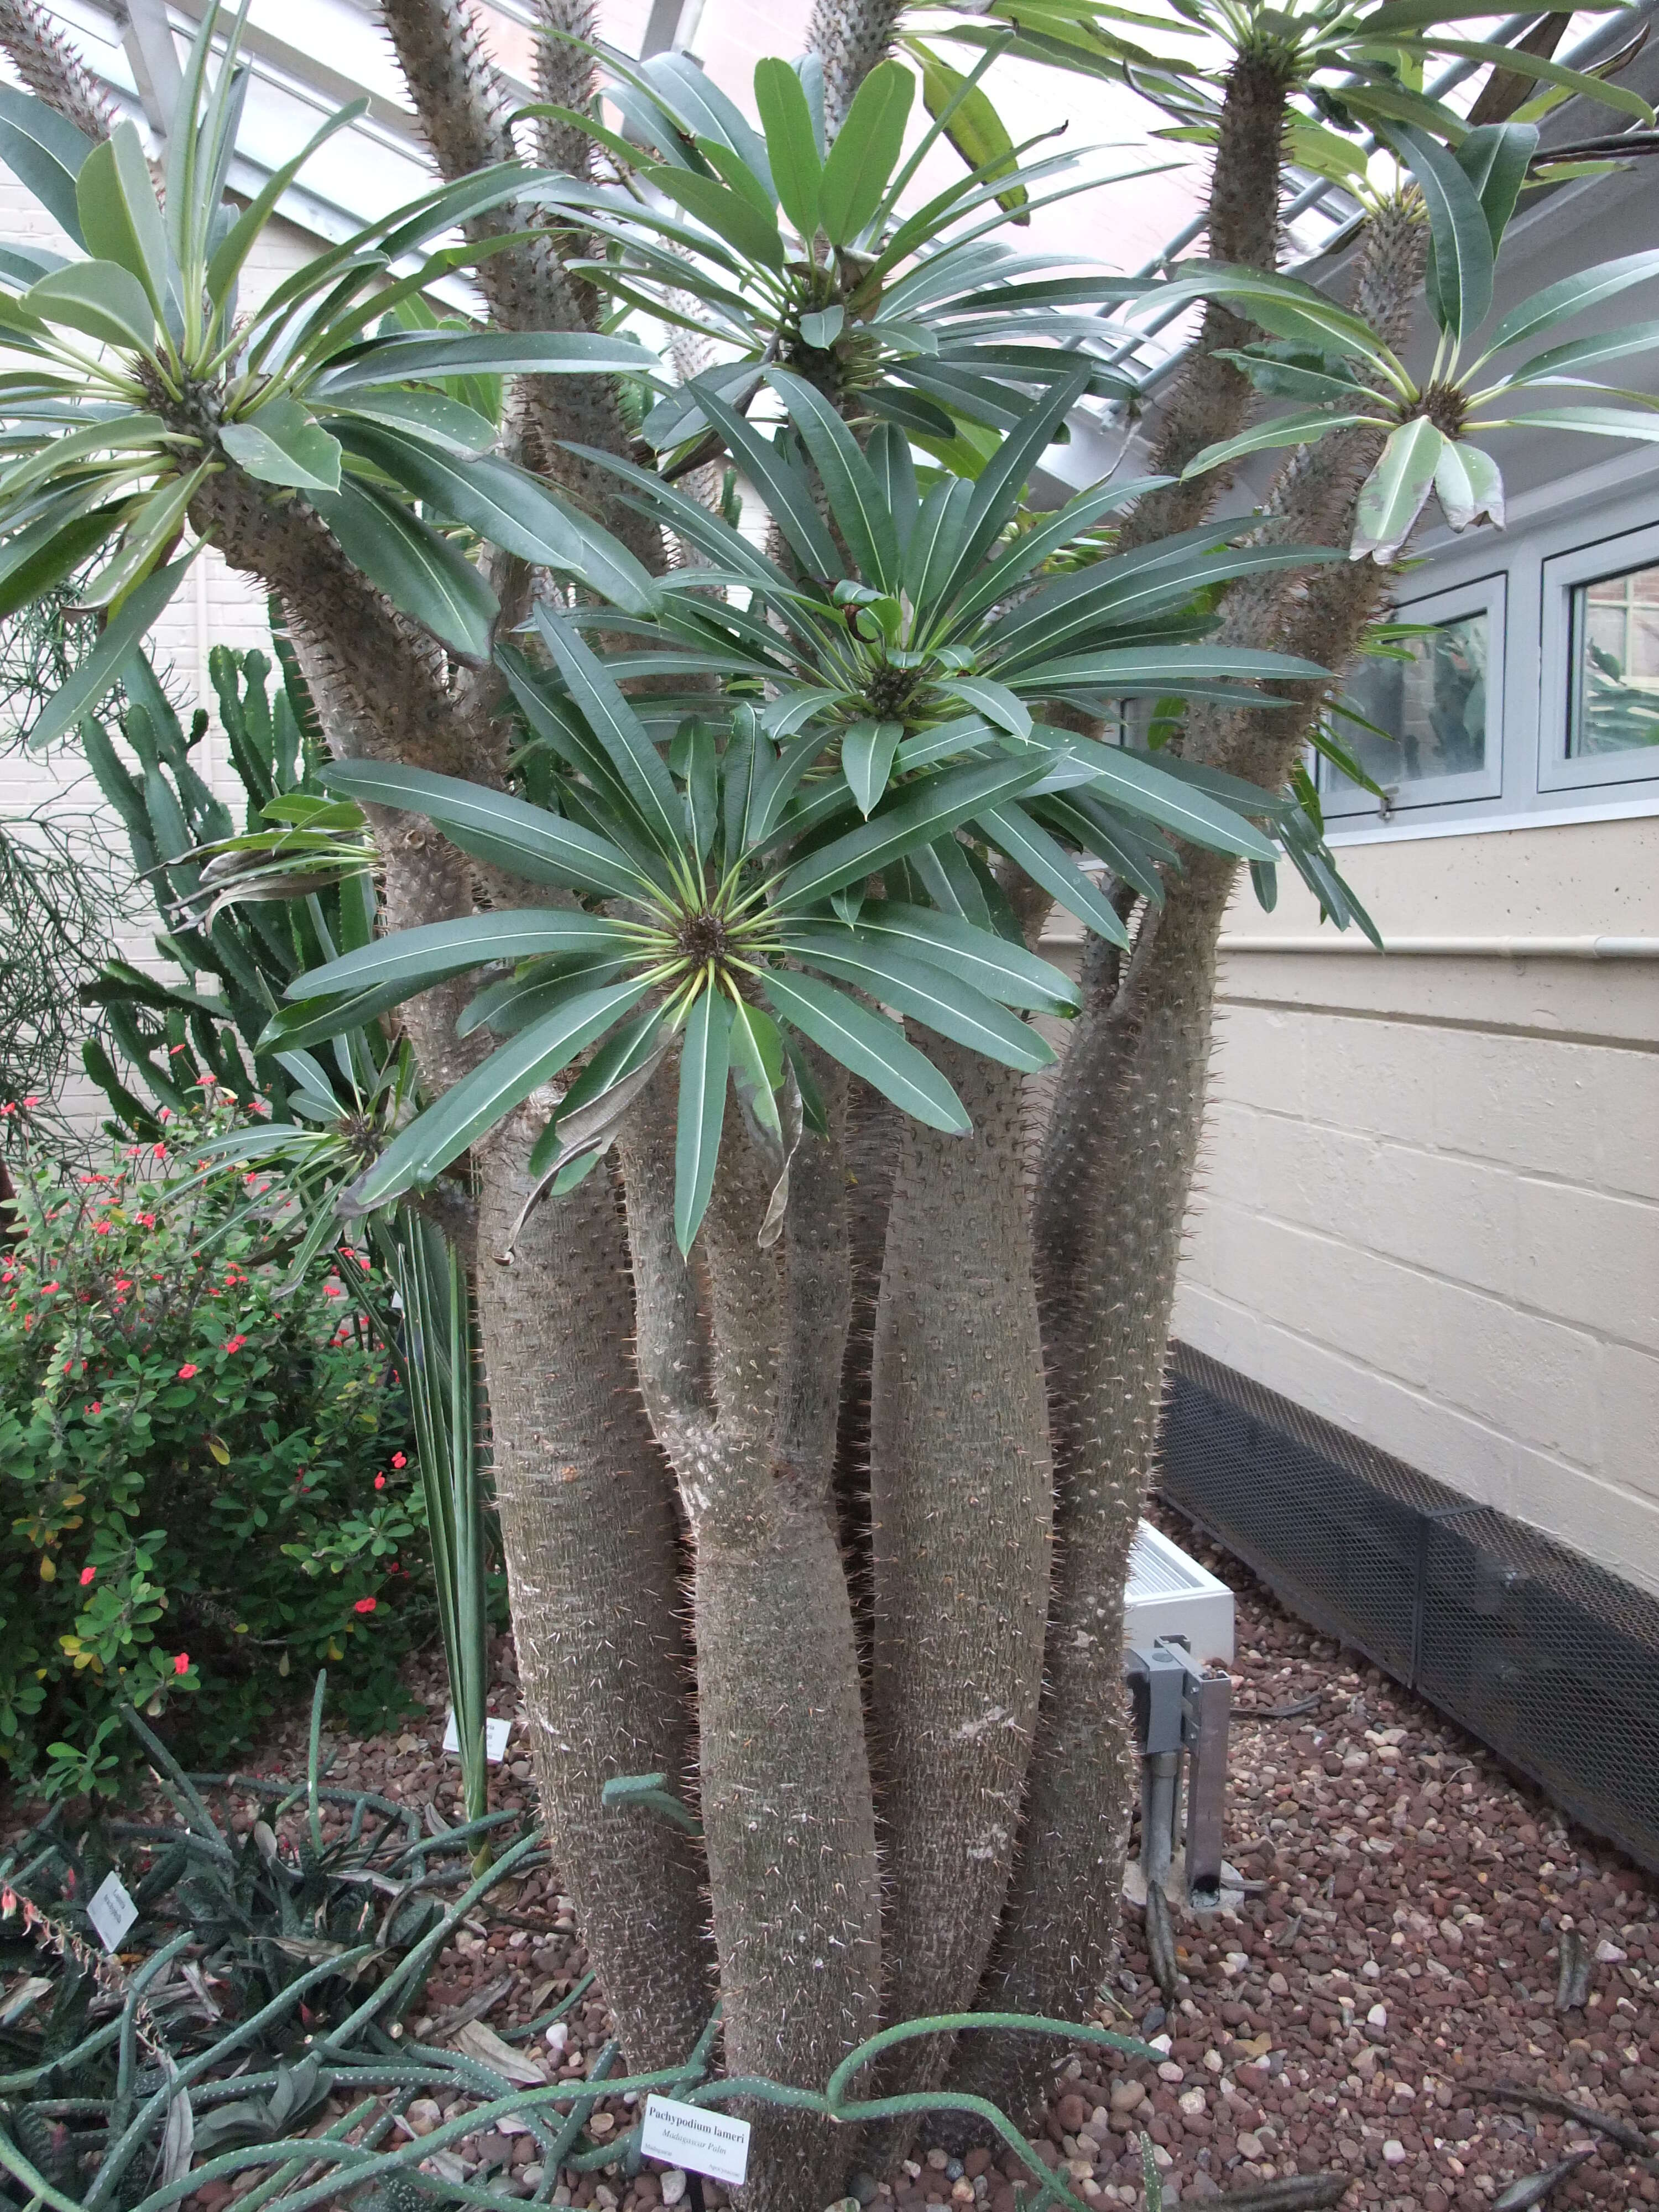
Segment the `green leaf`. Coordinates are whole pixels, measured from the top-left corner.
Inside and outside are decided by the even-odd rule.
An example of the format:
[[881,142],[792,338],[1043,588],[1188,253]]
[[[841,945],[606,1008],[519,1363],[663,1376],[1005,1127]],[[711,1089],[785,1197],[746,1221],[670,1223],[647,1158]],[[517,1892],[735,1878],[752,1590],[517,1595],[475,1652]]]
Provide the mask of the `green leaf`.
[[1317,443],[1327,434],[1366,423],[1380,425],[1387,419],[1382,414],[1332,413],[1323,409],[1306,409],[1276,416],[1236,436],[1203,448],[1183,470],[1183,481],[1255,452],[1290,446]]
[[804,240],[818,228],[818,181],[823,176],[823,166],[811,128],[811,112],[799,78],[785,61],[766,60],[754,64],[754,105],[758,110],[780,205]]
[[93,149],[92,142],[44,101],[8,85],[0,85],[0,160],[79,246],[87,251],[87,242],[82,234],[76,191],[78,173]]
[[533,1146],[527,1167],[532,1177],[541,1177],[557,1162],[569,1166],[583,1151],[602,1153],[622,1115],[649,1082],[669,1045],[661,1034],[662,1014],[653,1008],[636,1017],[608,1036],[564,1095],[556,1114]]
[[362,426],[347,433],[351,449],[382,469],[417,498],[474,532],[487,542],[532,564],[574,574],[611,603],[636,615],[654,612],[663,602],[660,589],[638,561],[597,524],[568,507],[534,475],[504,460],[483,454],[459,460],[422,439],[389,428]]
[[85,607],[117,609],[179,538],[189,504],[207,475],[210,465],[204,461],[189,477],[165,482],[140,503],[126,525],[124,542],[109,562],[81,591],[80,604]]
[[216,306],[222,307],[228,300],[252,247],[267,228],[279,200],[314,153],[335,133],[356,122],[368,109],[369,101],[365,98],[355,100],[330,116],[296,155],[270,175],[263,189],[241,214],[213,252],[207,269],[206,290]]
[[1659,412],[1644,414],[1631,410],[1586,406],[1534,410],[1504,416],[1500,422],[1470,427],[1522,427],[1562,429],[1650,442],[1659,439]]
[[76,569],[120,525],[122,508],[101,508],[66,520],[55,509],[0,544],[0,621],[55,587]]
[[1524,48],[1488,41],[1449,40],[1436,35],[1424,42],[1433,51],[1455,55],[1554,86],[1599,104],[1633,116],[1650,129],[1655,122],[1655,111],[1636,90],[1574,69],[1544,56],[1528,53]]
[[280,1008],[257,1041],[257,1050],[262,1054],[306,1048],[367,1024],[410,996],[410,988],[403,981],[393,981],[335,999],[319,1006],[314,1002]]
[[807,483],[774,445],[720,396],[711,376],[690,379],[689,388],[744,474],[755,486],[785,538],[811,575],[824,582],[840,575],[843,564],[828,530],[814,506]]
[[867,902],[859,913],[858,929],[861,937],[877,939],[959,976],[987,997],[1005,1004],[1045,1012],[1071,1011],[1081,1005],[1079,990],[1059,969],[1007,939],[950,915],[897,902]]
[[860,571],[868,580],[888,590],[897,590],[899,558],[896,532],[872,470],[838,412],[815,386],[785,369],[768,368],[767,380],[779,393],[817,469],[834,519]]
[[779,878],[775,890],[775,913],[811,906],[854,878],[878,872],[887,861],[900,858],[1026,787],[1041,774],[1041,763],[1003,762],[952,771],[906,788],[867,823],[797,861]]
[[914,90],[914,79],[899,64],[890,60],[878,63],[860,85],[825,162],[819,188],[820,223],[833,245],[850,245],[875,214],[900,155]]
[[842,763],[848,784],[862,814],[867,818],[886,787],[896,748],[903,734],[902,722],[862,720],[843,731],[842,743]]
[[590,830],[523,799],[460,779],[391,763],[355,761],[329,763],[319,773],[323,786],[358,800],[420,813],[438,825],[459,848],[532,882],[546,883],[605,896],[636,900],[647,886],[622,850]]
[[1659,276],[1659,250],[1650,250],[1611,260],[1548,285],[1508,313],[1492,333],[1486,348],[1488,356],[1549,329],[1569,316],[1583,313],[1630,286]]
[[[1099,749],[1108,758],[1099,763],[1090,787],[1125,812],[1152,821],[1195,844],[1237,857],[1272,860],[1278,851],[1274,844],[1241,814],[1154,766],[1150,759],[1124,748],[1107,746]],[[1265,791],[1261,796],[1264,811],[1272,802]]]
[[710,975],[686,1020],[682,1047],[677,1121],[675,1215],[676,1240],[682,1255],[688,1254],[709,1202],[718,1160],[724,1116],[726,1083],[729,1066],[732,1017],[729,1001]]
[[1382,134],[1402,153],[1428,208],[1434,258],[1435,287],[1430,301],[1442,326],[1461,343],[1483,322],[1492,306],[1495,243],[1477,189],[1454,155],[1421,129],[1403,124]]
[[155,337],[155,315],[143,284],[124,267],[105,258],[71,264],[40,280],[21,296],[21,307],[46,323],[77,330],[104,343],[125,350],[150,351]]
[[981,812],[976,823],[997,848],[1088,927],[1121,949],[1127,950],[1129,940],[1126,928],[1108,900],[1079,869],[1071,855],[1018,805],[1008,803]]
[[484,333],[393,335],[363,342],[343,364],[332,365],[316,396],[411,380],[435,380],[481,372],[494,375],[535,374],[661,375],[658,357],[635,341],[609,336],[562,332]]
[[407,996],[475,967],[545,956],[607,951],[622,959],[629,957],[634,941],[605,919],[573,909],[515,909],[474,915],[400,930],[294,977],[285,989],[289,1000],[302,1000],[402,983]]
[[329,407],[330,418],[350,424],[362,422],[414,434],[451,454],[466,458],[488,453],[498,441],[497,424],[475,409],[442,393],[421,388],[406,391],[373,391],[353,396],[348,403]]
[[496,1048],[481,1065],[462,1078],[398,1134],[352,1194],[363,1211],[383,1205],[431,1179],[565,1066],[639,1000],[649,986],[644,981],[631,981],[580,994],[529,1028]]
[[641,827],[666,857],[679,854],[684,843],[682,810],[672,777],[646,727],[567,618],[539,602],[535,610],[536,624],[579,709],[639,812]]
[[800,333],[808,346],[828,351],[840,335],[845,324],[846,310],[839,302],[826,308],[801,315],[799,325]]
[[[934,120],[945,117],[945,135],[969,168],[991,179],[1017,174],[1018,161],[1012,137],[988,95],[918,41],[908,48],[920,63],[924,103]],[[1030,198],[1024,186],[1016,182],[997,197],[999,205],[1018,222]]]
[[784,933],[784,949],[811,965],[849,983],[927,1028],[998,1062],[1032,1073],[1054,1063],[1054,1054],[1037,1031],[941,965],[917,959],[878,941],[866,941],[860,930],[792,928]]
[[90,256],[118,265],[139,283],[157,318],[162,314],[169,287],[170,261],[164,224],[135,124],[124,118],[108,138],[94,148],[82,166],[76,187],[82,234]]
[[951,1085],[890,1020],[872,1012],[844,994],[809,976],[770,971],[763,978],[765,993],[779,1015],[842,1065],[860,1076],[912,1117],[950,1134],[966,1134],[972,1125]]
[[279,398],[269,401],[254,413],[222,425],[219,435],[223,449],[249,474],[258,480],[308,491],[336,493],[340,489],[341,450],[338,441],[313,421],[305,408],[293,399]]
[[1017,695],[1005,685],[987,678],[957,677],[950,679],[950,689],[994,726],[1019,738],[1029,736],[1032,727],[1031,714]]
[[1381,457],[1360,490],[1351,552],[1356,559],[1370,553],[1379,563],[1392,560],[1408,536],[1429,495],[1445,441],[1443,434],[1426,417],[1418,416],[1395,428],[1389,437]]
[[1600,362],[1633,356],[1644,356],[1659,353],[1659,319],[1651,319],[1563,343],[1531,358],[1510,375],[1506,388],[1510,391],[1537,383],[1581,380],[1572,373]]
[[1062,379],[1039,400],[1032,404],[1019,427],[1002,441],[977,477],[966,506],[963,538],[945,588],[947,592],[962,585],[987,555],[1017,509],[1036,465],[1060,432],[1066,416],[1082,398],[1090,379],[1086,367]]
[[488,656],[498,605],[483,577],[458,549],[395,502],[345,477],[337,493],[314,492],[309,495],[351,562],[403,611],[422,623],[453,651],[479,659]]
[[97,646],[46,705],[29,737],[31,749],[41,749],[55,741],[97,707],[120,677],[122,667],[135,646],[147,635],[173,597],[201,547],[198,544],[179,560],[152,576],[131,593],[105,629]]
[[591,988],[622,979],[631,963],[616,956],[614,950],[599,946],[586,953],[534,959],[514,975],[486,985],[470,999],[456,1018],[455,1034],[465,1037],[484,1025],[502,1036],[519,1033],[545,1013],[565,1003],[577,988]]
[[1486,452],[1468,443],[1446,441],[1436,465],[1434,485],[1448,524],[1455,531],[1462,531],[1484,514],[1498,528],[1504,525],[1504,489],[1498,466]]
[[757,209],[748,197],[713,179],[667,164],[644,164],[641,173],[655,188],[677,202],[747,260],[768,270],[781,270],[786,260],[782,239],[774,222]]
[[740,1098],[762,1129],[781,1142],[781,1123],[775,1093],[783,1082],[785,1064],[782,1041],[775,1023],[762,1010],[738,998],[732,1003],[730,1036],[731,1073]]
[[1456,152],[1456,161],[1473,185],[1486,219],[1494,255],[1498,252],[1526,179],[1528,166],[1538,146],[1538,132],[1531,126],[1511,122],[1473,128]]

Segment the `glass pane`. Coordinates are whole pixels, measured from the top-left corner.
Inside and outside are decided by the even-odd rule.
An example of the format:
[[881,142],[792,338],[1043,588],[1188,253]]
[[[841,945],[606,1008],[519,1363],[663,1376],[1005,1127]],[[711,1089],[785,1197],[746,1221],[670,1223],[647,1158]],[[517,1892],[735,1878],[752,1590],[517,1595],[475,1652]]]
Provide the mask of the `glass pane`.
[[[1425,634],[1402,641],[1395,649],[1400,658],[1366,656],[1347,685],[1347,698],[1376,731],[1336,717],[1335,732],[1376,783],[1392,794],[1407,786],[1479,772],[1486,765],[1489,617],[1482,612],[1428,626]],[[1327,783],[1334,793],[1351,793],[1357,788],[1348,778],[1328,769]]]
[[1605,755],[1659,744],[1659,566],[1651,566],[1577,586],[1572,595],[1573,695],[1569,737],[1569,757]]

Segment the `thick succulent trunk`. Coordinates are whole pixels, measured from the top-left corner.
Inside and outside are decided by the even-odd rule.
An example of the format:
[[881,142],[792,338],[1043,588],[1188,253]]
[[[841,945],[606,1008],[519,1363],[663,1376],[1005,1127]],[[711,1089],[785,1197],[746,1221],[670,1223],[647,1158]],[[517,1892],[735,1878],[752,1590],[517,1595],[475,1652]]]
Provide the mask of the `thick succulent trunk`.
[[0,43],[27,90],[41,99],[94,143],[110,136],[114,127],[115,115],[103,92],[46,9],[33,0],[0,0]]
[[[1191,850],[1161,909],[1147,908],[1121,978],[1103,960],[1063,1071],[1042,1162],[1036,1213],[1036,1255],[1055,1447],[1057,1575],[1048,1630],[1046,1686],[1018,1870],[981,2006],[1066,2015],[1086,2001],[1111,1961],[1133,1782],[1120,1660],[1127,1562],[1153,1462],[1182,1232],[1202,1125],[1212,1030],[1218,938],[1236,864]],[[1387,595],[1388,574],[1370,562],[1346,562],[1230,601],[1219,633],[1224,641],[1276,646],[1344,672]],[[1298,704],[1283,711],[1196,709],[1188,721],[1188,757],[1279,789],[1304,742],[1318,704],[1299,686]],[[1325,441],[1312,468],[1292,460],[1274,506],[1284,536],[1299,542],[1346,538],[1358,489],[1380,449],[1380,433],[1358,430]],[[1366,239],[1354,289],[1389,337],[1401,336],[1422,275],[1422,223],[1388,209]],[[1045,2087],[1048,2055],[1032,2044],[982,2037],[965,2049],[957,2083],[1029,2113]]]
[[816,0],[807,31],[807,49],[819,58],[823,68],[826,128],[831,139],[839,130],[865,77],[889,53],[902,9],[902,0]]
[[536,1205],[517,1234],[510,1265],[500,1259],[535,1185],[526,1163],[540,1121],[521,1111],[483,1148],[480,1160],[477,1294],[481,1339],[489,1384],[495,1480],[507,1559],[516,1648],[549,1842],[631,2065],[658,2068],[684,2057],[706,2025],[715,1992],[704,1932],[701,1853],[685,1831],[646,1807],[604,1808],[602,1786],[613,1778],[661,1771],[678,1791],[690,1767],[690,1679],[680,1625],[683,1601],[672,1482],[641,1403],[630,1349],[633,1318],[624,1229],[608,1175],[599,1171],[559,1200]]
[[[974,1123],[971,1136],[953,1138],[906,1120],[892,1188],[875,1338],[871,1429],[873,1620],[872,1726],[881,1772],[889,1923],[886,2014],[894,2021],[963,2009],[970,2003],[989,1950],[1007,1884],[1039,1693],[1049,1576],[1053,1474],[1029,1227],[1021,1076],[962,1048],[929,1038],[927,1053],[956,1089]],[[937,2081],[947,2053],[930,2040],[900,2045],[882,2086],[896,2092]]]
[[[452,184],[482,167],[516,157],[506,91],[486,50],[482,25],[466,0],[383,0],[382,16],[442,178]],[[508,431],[520,460],[568,492],[655,570],[664,566],[660,532],[620,502],[614,478],[564,450],[565,441],[625,454],[629,444],[614,382],[607,378],[558,376],[519,379]],[[514,235],[520,242],[487,254],[477,264],[477,279],[495,325],[507,331],[583,331],[593,328],[594,297],[574,282],[562,264],[558,236],[538,225],[538,210],[514,202],[487,212],[466,226],[466,236],[475,243]],[[582,0],[548,0],[547,16],[564,21],[581,36],[592,31]],[[550,68],[559,42],[544,38]]]
[[[583,112],[592,94],[596,70],[592,55],[575,41],[592,42],[601,35],[599,0],[538,0],[538,14],[543,27],[534,58],[535,82],[540,101]],[[536,125],[538,150],[543,164],[585,181],[590,174],[592,143],[585,133],[556,118],[539,118]]]
[[[1253,389],[1239,370],[1218,355],[1243,345],[1253,333],[1250,323],[1218,301],[1206,304],[1194,350],[1177,378],[1149,459],[1151,469],[1176,480],[1139,500],[1120,534],[1119,549],[1125,551],[1197,525],[1231,478],[1225,471],[1212,471],[1183,483],[1181,472],[1205,447],[1234,436],[1245,427],[1253,401]],[[1276,267],[1279,184],[1290,76],[1281,60],[1271,54],[1243,53],[1236,58],[1227,77],[1207,210],[1207,257],[1216,262],[1268,270]]]
[[[729,1108],[720,1171],[696,1254],[706,1258],[711,1307],[707,1379],[692,1349],[692,1277],[669,1243],[674,1182],[672,1082],[663,1079],[632,1118],[622,1144],[638,1292],[640,1362],[656,1428],[673,1462],[693,1538],[702,1808],[721,1984],[726,2069],[820,2090],[842,2055],[878,2026],[881,1911],[872,1797],[851,1611],[830,1502],[836,1390],[848,1318],[846,1191],[838,1143],[808,1136],[795,1156],[784,1241],[771,1252],[757,1245],[769,1184],[734,1108]],[[813,2212],[841,2191],[853,2143],[811,2118],[756,2106],[745,2207],[755,2212]]]

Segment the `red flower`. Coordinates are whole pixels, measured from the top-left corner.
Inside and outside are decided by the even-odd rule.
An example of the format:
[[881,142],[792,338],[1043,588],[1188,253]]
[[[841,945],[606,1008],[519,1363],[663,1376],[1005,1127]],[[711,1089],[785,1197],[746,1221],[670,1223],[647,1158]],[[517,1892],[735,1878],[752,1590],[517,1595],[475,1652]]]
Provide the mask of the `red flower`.
[[112,1233],[114,1224],[108,1219],[95,1224],[94,1233],[99,1236],[106,1236]]
[[378,1473],[374,1480],[374,1487],[378,1491],[383,1490],[386,1486],[386,1478],[384,1473]]
[[89,1585],[94,1579],[96,1571],[94,1567],[89,1565],[82,1569],[79,1578],[81,1586],[84,1588]]
[[391,1462],[394,1468],[401,1470],[407,1463],[405,1455],[399,1452],[393,1455]]
[[244,1346],[246,1340],[245,1335],[238,1334],[226,1341],[223,1349],[228,1353],[235,1353]]
[[101,1413],[101,1401],[94,1400],[89,1403],[87,1410],[89,1414],[95,1415]]
[[173,1662],[173,1669],[176,1676],[183,1676],[188,1672],[191,1663],[188,1653],[181,1650],[174,1656]]
[[372,1596],[368,1596],[355,1601],[354,1611],[360,1614],[372,1613],[377,1608],[377,1600]]
[[192,1378],[198,1373],[198,1368],[194,1363],[186,1363],[179,1369],[178,1373],[179,1379],[186,1380]]
[[325,1295],[331,1297],[338,1297],[343,1295],[343,1286],[337,1282],[330,1282],[324,1285]]
[[156,1216],[152,1212],[141,1212],[137,1218],[143,1225],[153,1227],[156,1223]]

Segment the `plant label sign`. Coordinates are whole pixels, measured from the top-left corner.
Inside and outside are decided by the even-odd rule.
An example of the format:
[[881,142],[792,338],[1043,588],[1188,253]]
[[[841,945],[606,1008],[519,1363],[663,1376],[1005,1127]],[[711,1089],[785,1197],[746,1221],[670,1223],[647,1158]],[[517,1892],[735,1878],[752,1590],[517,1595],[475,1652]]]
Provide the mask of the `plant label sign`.
[[742,2184],[745,2178],[751,2124],[696,2106],[653,2094],[647,2097],[641,2142],[641,2153],[726,2183]]
[[[512,1723],[509,1718],[486,1717],[485,1728],[487,1762],[493,1764],[501,1764],[506,1755]],[[453,1708],[449,1711],[442,1747],[446,1753],[459,1756],[459,1741]]]
[[137,1917],[137,1909],[117,1873],[110,1871],[87,1907],[88,1918],[106,1949],[112,1954]]

